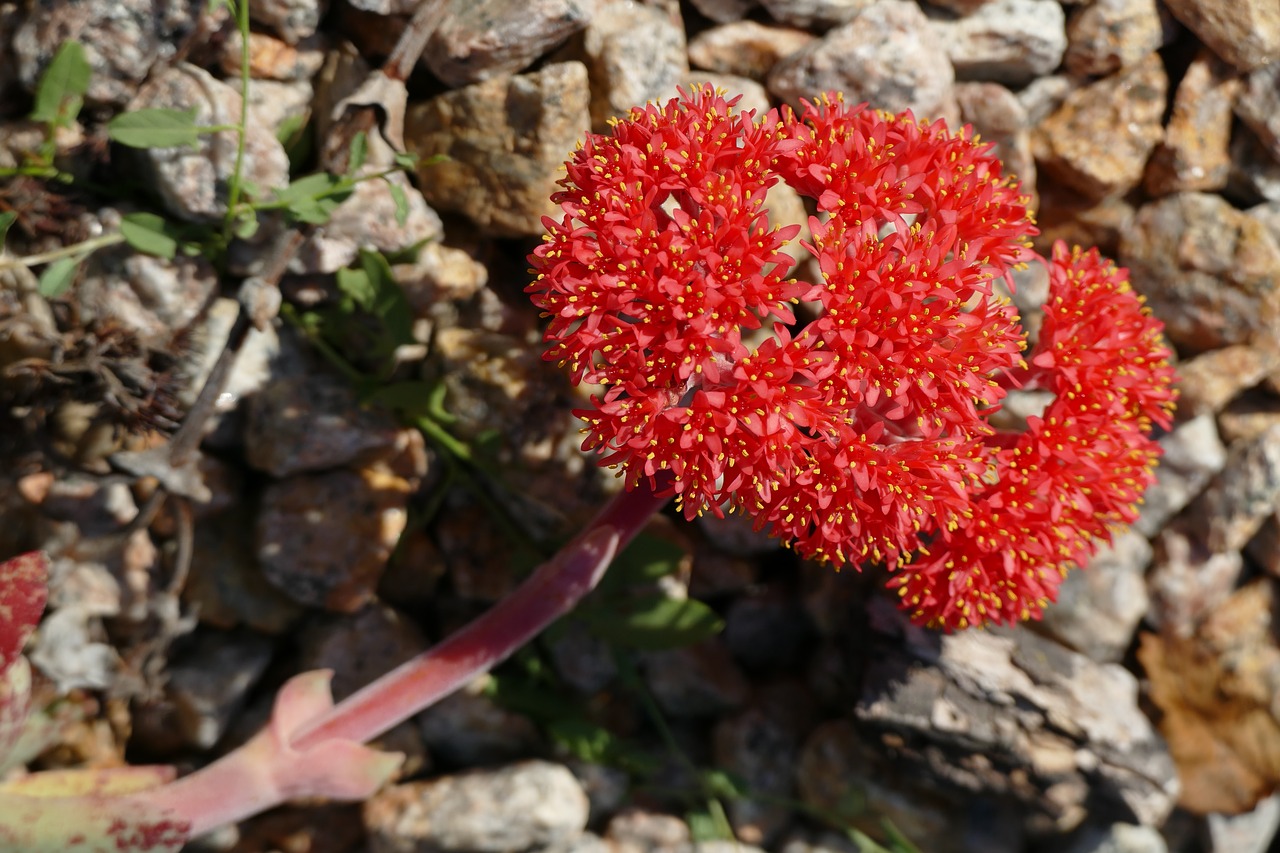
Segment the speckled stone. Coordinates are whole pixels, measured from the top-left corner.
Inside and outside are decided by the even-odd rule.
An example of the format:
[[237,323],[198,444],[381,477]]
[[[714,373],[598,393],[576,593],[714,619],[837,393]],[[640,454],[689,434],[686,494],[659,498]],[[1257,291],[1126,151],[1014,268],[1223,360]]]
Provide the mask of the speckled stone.
[[644,677],[655,699],[665,712],[677,717],[715,715],[740,706],[746,700],[748,684],[723,643],[717,637],[696,645],[649,653],[644,656]]
[[874,0],[760,0],[760,3],[774,20],[790,26],[806,29],[825,29],[845,23],[855,17],[876,1]]
[[[196,147],[156,148],[135,150],[131,153],[145,168],[154,190],[170,213],[185,220],[200,222],[220,221],[226,210],[228,186],[237,158],[238,136],[228,130],[200,136]],[[241,96],[235,89],[196,66],[183,63],[166,69],[130,103],[130,110],[161,108],[182,110],[195,109],[194,121],[198,125],[236,125],[241,109]],[[246,137],[244,176],[246,186],[253,187],[255,197],[264,198],[289,183],[289,163],[283,147],[270,130],[262,125],[250,114]]]
[[1170,433],[1158,439],[1164,455],[1156,470],[1156,483],[1149,487],[1140,508],[1140,516],[1133,528],[1147,537],[1152,537],[1193,499],[1226,463],[1226,449],[1221,440],[1213,416],[1203,415],[1180,424]]
[[1246,344],[1236,344],[1200,354],[1179,364],[1177,370],[1180,394],[1177,413],[1179,417],[1187,417],[1219,411],[1244,390],[1258,384],[1268,375],[1280,367],[1280,358],[1273,347],[1266,349]]
[[1057,602],[1045,610],[1043,621],[1036,626],[1055,639],[1099,662],[1120,661],[1132,643],[1134,632],[1147,610],[1149,601],[1143,575],[1152,555],[1152,549],[1144,535],[1126,530],[1116,536],[1111,544],[1102,546],[1084,569],[1069,571],[1059,590]]
[[558,208],[550,201],[561,166],[590,123],[586,67],[576,61],[549,65],[537,73],[489,80],[446,93],[410,108],[406,121],[406,143],[425,159],[443,153],[449,160],[422,167],[419,177],[427,202],[438,209],[463,213],[483,228],[505,235],[534,235],[542,232],[541,216],[557,214]]
[[[82,45],[92,72],[86,96],[88,103],[122,106],[137,94],[139,87],[153,67],[172,61],[183,41],[195,31],[208,4],[203,0],[179,0],[158,4],[148,0],[120,0],[88,4],[74,0],[47,0],[32,9],[15,30],[4,30],[6,43],[11,35],[17,75],[27,90],[32,91],[64,40],[76,40]],[[0,18],[0,24],[11,24],[6,18]]]
[[744,20],[713,27],[698,34],[688,44],[689,61],[695,67],[717,72],[738,75],[762,82],[774,66],[783,58],[797,51],[815,39],[814,35],[803,30],[765,24],[750,20]]
[[203,750],[211,749],[226,733],[232,719],[242,706],[248,693],[256,684],[271,660],[274,645],[268,638],[247,631],[229,632],[202,630],[196,633],[169,667],[166,694],[174,709],[174,722],[187,746]]
[[492,676],[480,675],[463,688],[430,707],[417,716],[416,721],[424,741],[438,760],[451,766],[494,765],[528,756],[537,752],[540,741],[538,730],[527,717],[499,705],[486,691],[493,681]]
[[1220,196],[1198,193],[1179,193],[1143,206],[1123,232],[1118,256],[1122,265],[1129,268],[1134,287],[1147,298],[1152,310],[1166,325],[1165,335],[1185,352],[1198,352],[1233,344],[1250,342],[1256,335],[1271,336],[1280,321],[1280,245],[1261,222],[1236,209]]
[[1069,72],[1079,75],[1106,75],[1135,64],[1161,47],[1163,39],[1161,20],[1155,0],[1097,0],[1074,10],[1067,25],[1068,44],[1063,63]]
[[1230,171],[1230,145],[1233,105],[1242,85],[1232,70],[1208,51],[1202,51],[1191,63],[1175,93],[1172,113],[1166,127],[1164,138],[1156,147],[1148,164],[1144,180],[1144,188],[1153,196],[1192,190],[1203,191],[1220,189],[1226,185]]
[[1166,0],[1165,4],[1174,16],[1226,61],[1239,69],[1247,71],[1280,59],[1280,6],[1272,0]]
[[451,87],[458,87],[524,70],[538,58],[584,28],[590,20],[592,4],[581,0],[446,0],[446,10],[443,18],[429,40],[421,61],[439,78]]
[[252,467],[278,478],[337,467],[393,448],[401,438],[401,431],[391,414],[385,409],[361,406],[351,382],[328,373],[282,377],[272,381],[251,399],[244,434],[246,460]]
[[253,20],[271,29],[287,43],[296,44],[315,34],[321,20],[328,8],[328,0],[255,0],[250,12]]
[[1036,182],[1036,168],[1031,149],[1031,138],[1026,110],[1016,95],[1002,84],[987,82],[963,82],[957,84],[955,90],[962,121],[973,126],[984,142],[994,143],[993,153],[1004,165],[1004,174],[1017,176],[1025,192],[1034,196]]
[[585,830],[589,801],[571,772],[563,766],[541,761],[531,761],[496,769],[476,771],[389,787],[366,802],[363,811],[371,853],[506,853],[545,848],[569,842]]
[[1280,201],[1280,162],[1271,156],[1267,146],[1246,126],[1238,124],[1233,130],[1230,148],[1231,163],[1226,191],[1248,203],[1268,201]]
[[1159,54],[1150,54],[1138,64],[1073,92],[1058,110],[1041,125],[1034,137],[1034,150],[1042,168],[1067,185],[1094,199],[1126,193],[1140,182],[1147,159],[1155,145],[1164,137],[1162,125],[1167,87],[1167,78]]
[[722,24],[742,21],[752,10],[758,6],[758,0],[691,0],[693,7],[702,15],[712,21]]
[[607,132],[609,119],[626,115],[633,108],[649,101],[674,97],[676,86],[686,78],[689,70],[684,28],[659,7],[630,2],[604,3],[596,12],[584,34],[583,49],[591,82],[590,105],[591,125],[596,132]]
[[415,483],[380,464],[358,471],[339,469],[311,474],[301,474],[268,485],[263,491],[255,535],[258,560],[267,579],[300,604],[351,613],[370,602],[387,561],[407,522],[407,503]]
[[929,23],[954,66],[956,75],[959,79],[992,81],[1013,85],[1022,85],[1057,68],[1067,46],[1065,15],[1056,0],[993,0],[955,21],[935,20]]
[[848,103],[868,102],[891,113],[911,109],[918,118],[956,118],[958,113],[953,94],[954,73],[943,41],[931,29],[918,4],[901,0],[880,0],[851,21],[830,31],[823,37],[778,62],[768,76],[768,88],[774,96],[794,106],[822,91],[842,91]]

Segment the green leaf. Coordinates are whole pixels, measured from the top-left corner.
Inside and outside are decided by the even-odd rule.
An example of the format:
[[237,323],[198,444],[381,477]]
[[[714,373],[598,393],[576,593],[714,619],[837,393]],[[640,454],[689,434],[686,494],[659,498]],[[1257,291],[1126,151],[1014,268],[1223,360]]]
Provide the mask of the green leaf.
[[240,215],[236,218],[233,229],[235,236],[243,240],[247,240],[253,237],[257,232],[259,228],[259,220],[255,212],[251,209],[247,209]]
[[183,111],[168,109],[145,109],[119,114],[107,124],[108,137],[121,144],[136,148],[163,148],[185,146],[196,147],[200,135],[208,130],[195,125],[196,107]]
[[351,194],[353,185],[348,179],[323,173],[315,173],[295,180],[287,187],[279,191],[275,198],[276,202],[284,204],[292,217],[306,224],[323,224],[329,221],[333,211]]
[[613,764],[621,749],[618,738],[606,729],[582,719],[554,719],[546,726],[547,734],[558,744],[579,760],[599,764]]
[[406,224],[409,213],[409,205],[407,196],[402,186],[392,180],[387,180],[387,185],[395,206],[395,219],[398,226],[402,227]]
[[69,289],[77,272],[81,258],[61,258],[50,263],[41,275],[38,282],[38,293],[47,298],[54,298],[60,296]]
[[17,214],[12,211],[6,211],[0,214],[0,247],[2,247],[8,231],[11,226],[17,219]]
[[412,171],[418,166],[419,162],[417,155],[412,153],[398,152],[394,156],[394,161],[396,165],[405,170]]
[[362,398],[364,402],[382,406],[401,412],[411,419],[433,416],[430,410],[431,399],[436,387],[443,387],[442,383],[438,386],[422,381],[404,381],[379,385]]
[[349,297],[361,308],[368,311],[373,302],[376,295],[373,284],[368,275],[364,270],[350,268],[337,270],[336,281],[339,291]]
[[124,215],[120,227],[121,234],[129,245],[138,251],[159,257],[171,259],[175,256],[178,244],[173,228],[160,216],[146,212],[137,212]]
[[691,840],[696,844],[700,842],[724,841],[724,834],[718,821],[707,811],[686,812],[685,820],[690,832]]
[[641,532],[623,552],[616,557],[614,563],[601,582],[601,593],[608,596],[629,595],[636,586],[650,584],[660,578],[674,573],[685,555],[684,549],[669,540]]
[[42,76],[36,90],[34,108],[30,116],[32,120],[56,126],[69,124],[78,114],[83,104],[83,97],[88,88],[91,74],[91,68],[85,56],[83,47],[76,41],[64,41]]
[[347,175],[352,176],[357,174],[366,161],[368,146],[368,140],[365,131],[359,131],[352,139],[348,151]]
[[680,600],[655,596],[621,602],[619,606],[596,606],[580,608],[580,612],[595,635],[609,642],[641,650],[658,650],[688,646],[716,635],[723,629],[723,620],[707,605],[694,599]]
[[374,288],[374,298],[367,310],[379,318],[390,335],[392,348],[413,342],[412,323],[412,310],[386,259],[379,252],[361,249],[360,254],[361,265]]

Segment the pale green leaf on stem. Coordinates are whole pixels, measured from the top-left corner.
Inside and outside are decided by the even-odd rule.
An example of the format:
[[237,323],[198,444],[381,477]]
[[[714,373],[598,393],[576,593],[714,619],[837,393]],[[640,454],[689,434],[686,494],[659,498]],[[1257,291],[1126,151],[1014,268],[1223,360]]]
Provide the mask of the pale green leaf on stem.
[[124,216],[120,226],[121,233],[127,243],[137,251],[162,258],[171,259],[176,255],[178,240],[172,226],[160,216],[147,212],[134,212]]
[[65,293],[70,287],[78,271],[81,258],[75,257],[67,257],[58,259],[49,264],[41,275],[38,282],[38,293],[47,298],[55,298]]
[[30,117],[33,121],[46,123],[52,126],[65,126],[75,119],[83,104],[83,96],[87,91],[91,75],[91,69],[82,46],[76,41],[64,41],[39,81],[35,95],[34,108]]
[[402,186],[391,180],[387,180],[387,186],[395,207],[395,219],[398,226],[402,227],[406,224],[409,212],[409,205],[407,196]]
[[368,140],[365,131],[360,131],[353,136],[348,149],[348,158],[347,175],[355,177],[366,161],[368,149]]
[[136,148],[165,148],[185,146],[196,147],[201,134],[211,130],[195,125],[196,107],[184,111],[169,109],[143,109],[119,114],[107,124],[108,137],[117,143]]

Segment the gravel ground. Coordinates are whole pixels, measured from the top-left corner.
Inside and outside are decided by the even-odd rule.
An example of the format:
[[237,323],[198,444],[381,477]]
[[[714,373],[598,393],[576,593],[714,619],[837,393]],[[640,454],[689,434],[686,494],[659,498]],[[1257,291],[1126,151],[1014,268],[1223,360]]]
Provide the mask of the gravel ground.
[[[359,89],[392,53],[416,6],[412,0],[265,0],[251,4],[249,119],[243,163],[250,193],[267,198],[303,166],[380,171],[398,148],[421,157],[413,172],[363,182],[318,225],[293,228],[265,213],[256,234],[231,242],[221,270],[200,256],[150,257],[115,243],[86,257],[65,294],[46,299],[23,267],[0,271],[0,556],[40,547],[55,557],[49,613],[28,650],[43,700],[65,695],[81,713],[38,768],[160,762],[195,768],[252,735],[289,674],[332,667],[339,699],[501,599],[554,540],[572,534],[618,486],[582,455],[571,409],[583,399],[541,355],[539,318],[522,291],[561,164],[583,132],[683,84],[710,81],[760,110],[832,89],[881,109],[973,124],[1037,201],[1042,252],[1056,239],[1097,246],[1124,265],[1160,320],[1180,363],[1180,410],[1139,522],[1067,581],[1042,623],[941,637],[906,623],[872,571],[838,573],[801,561],[739,520],[657,518],[645,539],[674,569],[646,590],[707,603],[725,622],[719,635],[662,650],[618,648],[583,618],[560,626],[514,663],[388,733],[379,743],[408,755],[404,778],[364,805],[292,805],[192,843],[206,851],[518,851],[856,851],[840,828],[853,825],[880,838],[887,818],[923,851],[1268,851],[1280,822],[1280,650],[1271,621],[1280,569],[1280,7],[1275,0],[448,0],[404,88]],[[139,209],[193,226],[222,220],[236,152],[234,133],[206,134],[194,148],[127,150],[105,136],[111,117],[145,108],[193,109],[200,125],[234,124],[241,108],[240,38],[228,13],[197,0],[0,0],[0,169],[28,164],[45,137],[29,116],[37,83],[65,38],[81,42],[92,73],[80,115],[56,134],[54,162],[77,183],[0,177],[0,211],[16,212],[7,257],[28,257],[113,233]],[[443,394],[423,417],[454,438],[409,428],[325,355],[337,350],[347,371]],[[347,284],[371,249],[387,254],[400,292],[392,312],[353,310]],[[236,356],[206,418],[190,414],[226,346]],[[1029,272],[1016,299],[1033,331],[1046,282]],[[609,734],[610,749],[592,755],[565,732],[583,720]],[[712,840],[715,779],[737,840]],[[350,163],[353,127],[371,130],[366,163]],[[775,207],[803,220],[801,199],[780,194]],[[276,281],[285,307],[271,320]],[[237,319],[237,297],[257,320]]]

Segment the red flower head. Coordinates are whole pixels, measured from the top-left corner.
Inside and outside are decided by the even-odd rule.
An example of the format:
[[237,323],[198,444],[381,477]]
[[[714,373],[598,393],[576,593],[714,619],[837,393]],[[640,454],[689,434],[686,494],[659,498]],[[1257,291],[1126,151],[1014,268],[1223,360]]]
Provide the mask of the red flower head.
[[[684,514],[740,509],[805,555],[837,564],[882,561],[914,619],[950,628],[1035,617],[1053,596],[1067,565],[1085,560],[1113,526],[1132,520],[1158,451],[1148,435],[1153,423],[1169,424],[1172,373],[1154,321],[1118,270],[1091,253],[1056,248],[1050,261],[1051,294],[1038,348],[1028,362],[1016,312],[992,285],[1035,256],[1028,241],[1036,233],[1019,188],[968,131],[844,106],[836,96],[756,120],[706,85],[664,105],[636,109],[608,135],[590,135],[570,160],[555,200],[564,211],[533,255],[532,299],[550,318],[547,357],[567,366],[575,382],[599,383],[605,390],[581,416],[587,424],[585,445],[624,470],[629,486],[667,470]],[[791,277],[793,260],[781,250],[800,228],[770,224],[764,197],[781,179],[811,201],[818,214],[809,223],[820,280],[810,284]],[[1022,436],[999,435],[988,422],[1011,383],[1052,390],[1056,399]],[[812,302],[818,318],[798,329],[791,304]]]

